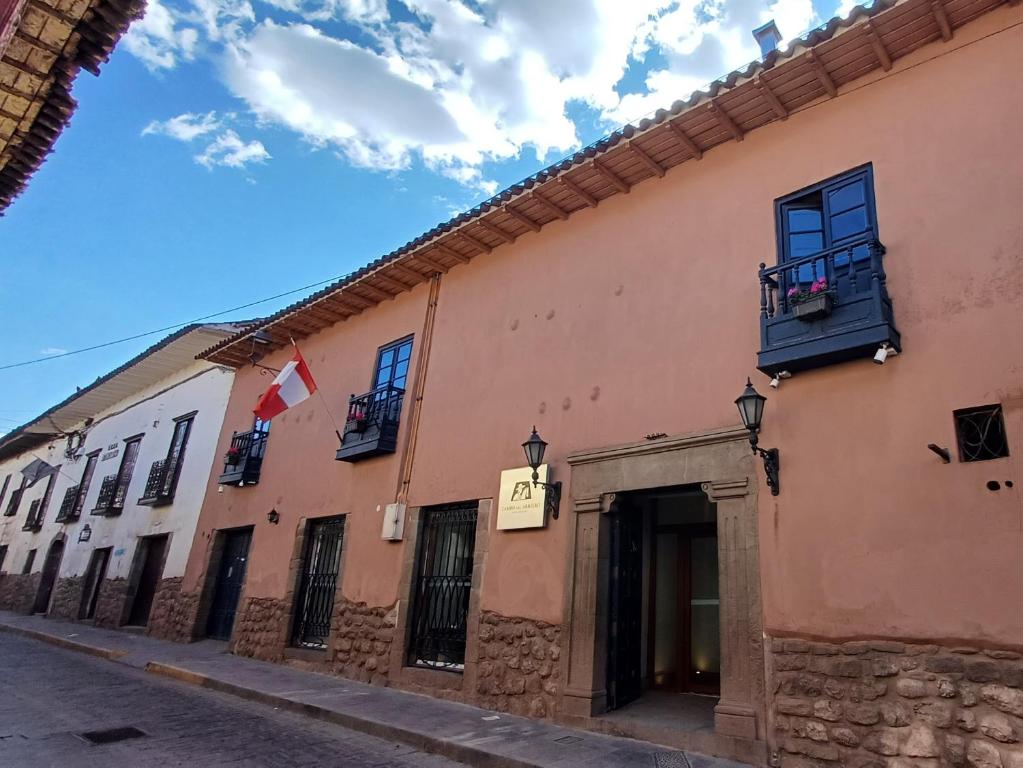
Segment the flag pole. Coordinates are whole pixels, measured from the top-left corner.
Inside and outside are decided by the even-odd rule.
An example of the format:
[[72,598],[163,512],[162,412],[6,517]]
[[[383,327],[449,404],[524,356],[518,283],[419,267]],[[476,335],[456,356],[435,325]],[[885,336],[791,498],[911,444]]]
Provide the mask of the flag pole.
[[[339,440],[339,444],[343,444],[343,437],[337,422],[318,385],[316,388],[316,393],[319,397],[324,408],[333,424],[335,433]],[[292,336],[288,336],[294,348],[298,351],[297,344]]]

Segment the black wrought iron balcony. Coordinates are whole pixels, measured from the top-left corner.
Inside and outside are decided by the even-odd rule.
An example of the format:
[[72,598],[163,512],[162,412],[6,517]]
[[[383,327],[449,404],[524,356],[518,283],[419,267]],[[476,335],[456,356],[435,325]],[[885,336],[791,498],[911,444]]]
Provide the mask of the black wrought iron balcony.
[[886,289],[886,277],[883,267],[884,245],[872,238],[860,238],[843,245],[771,267],[760,264],[760,303],[761,347],[758,357],[758,369],[769,375],[787,371],[793,373],[858,358],[872,357],[883,343],[900,350],[900,336],[894,324],[892,304]]
[[3,516],[12,516],[16,515],[23,493],[23,488],[18,488],[12,492]]
[[138,505],[157,506],[166,505],[173,501],[177,480],[177,462],[170,460],[158,460],[153,462],[142,497],[138,499]]
[[340,449],[336,453],[336,460],[354,462],[373,457],[396,452],[398,429],[405,390],[390,386],[383,386],[364,394],[351,396]]
[[37,531],[41,529],[43,520],[42,499],[35,499],[30,503],[29,511],[22,529],[28,531]]
[[65,494],[56,517],[56,522],[70,522],[77,519],[81,508],[76,503],[78,499],[79,484],[66,489]]
[[268,430],[254,429],[246,432],[234,432],[228,450],[224,457],[224,468],[218,482],[223,485],[236,485],[241,486],[258,483],[269,434]]
[[[118,491],[117,474],[104,477],[101,484],[96,506],[92,511],[92,515],[106,515],[111,516],[120,514],[123,507],[123,489],[119,495]],[[117,500],[120,494],[120,501]]]

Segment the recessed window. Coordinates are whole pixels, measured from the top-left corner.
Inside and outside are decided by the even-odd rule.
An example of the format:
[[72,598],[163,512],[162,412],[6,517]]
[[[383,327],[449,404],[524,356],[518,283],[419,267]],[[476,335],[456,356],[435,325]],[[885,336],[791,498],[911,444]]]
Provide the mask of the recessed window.
[[970,462],[983,461],[1005,457],[1009,455],[1007,439],[1001,405],[990,405],[954,411],[954,415],[960,458],[961,462]]

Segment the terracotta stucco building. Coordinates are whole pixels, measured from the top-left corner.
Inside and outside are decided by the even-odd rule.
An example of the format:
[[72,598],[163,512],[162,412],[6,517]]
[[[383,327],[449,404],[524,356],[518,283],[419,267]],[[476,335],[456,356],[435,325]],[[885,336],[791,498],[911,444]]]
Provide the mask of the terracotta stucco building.
[[[230,638],[234,652],[763,763],[1020,766],[1023,762],[1023,521],[1017,464],[1023,451],[1023,156],[1021,152],[1023,7],[989,0],[902,0],[855,11],[663,112],[578,153],[317,294],[203,353],[207,360],[238,368],[219,446],[182,589],[197,605],[186,632]],[[560,505],[541,527],[505,530],[501,472],[524,467],[522,444],[534,425],[546,441],[550,481],[562,483]],[[253,405],[291,355],[295,338],[320,388],[317,395],[266,424],[253,425]],[[779,450],[778,494],[774,496],[734,403],[749,378],[767,398],[759,447]]]

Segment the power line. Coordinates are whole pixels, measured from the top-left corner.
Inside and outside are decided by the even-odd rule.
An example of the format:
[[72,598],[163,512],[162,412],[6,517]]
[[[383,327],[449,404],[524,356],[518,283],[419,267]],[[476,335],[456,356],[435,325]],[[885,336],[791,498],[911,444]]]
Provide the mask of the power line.
[[271,301],[341,280],[349,275],[340,275],[268,297],[210,314],[184,322],[178,323],[127,337],[53,355],[4,365],[0,365],[0,371],[11,369],[71,356],[135,340],[149,336],[177,329]]

